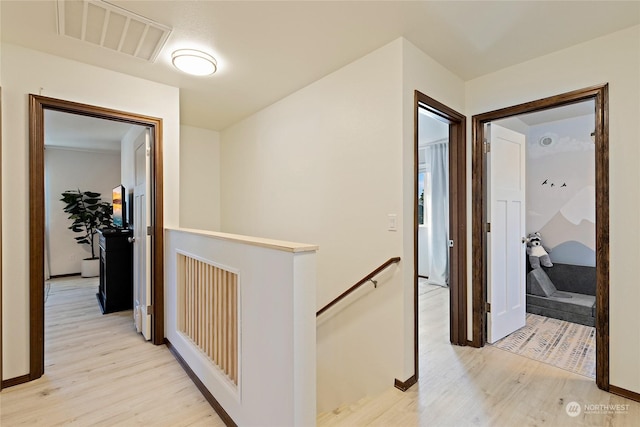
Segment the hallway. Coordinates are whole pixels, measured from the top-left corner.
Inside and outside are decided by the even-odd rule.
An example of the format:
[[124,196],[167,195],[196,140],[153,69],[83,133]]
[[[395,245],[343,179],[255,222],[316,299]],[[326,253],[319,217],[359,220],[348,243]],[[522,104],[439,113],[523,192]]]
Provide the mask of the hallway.
[[[145,343],[134,331],[129,311],[102,316],[95,298],[97,279],[54,280],[46,306],[46,375],[39,380],[6,389],[0,395],[0,426],[29,425],[47,426],[73,423],[80,426],[98,425],[201,426],[224,426],[220,420],[166,348]],[[419,383],[404,394],[393,388],[374,398],[369,398],[318,417],[318,426],[369,426],[468,425],[491,426],[514,425],[600,425],[633,426],[640,417],[640,404],[599,390],[590,379],[489,346],[482,349],[451,346],[448,342],[448,288],[430,288],[421,295],[421,369]],[[568,417],[565,406],[572,401],[591,407],[591,413],[584,411],[575,418]],[[617,410],[594,410],[600,405],[620,405]]]
[[[319,426],[448,426],[529,426],[538,425],[561,426],[598,425],[635,426],[640,418],[640,403],[599,390],[592,379],[579,375],[489,346],[479,349],[449,345],[448,288],[423,288],[420,293],[420,377],[418,383],[404,393],[392,387],[379,396],[365,398],[356,404],[344,406],[333,412],[321,415],[318,419]],[[569,417],[565,407],[571,402],[577,402],[583,409],[577,417]],[[621,405],[615,410],[600,409],[602,405]]]
[[98,278],[53,279],[45,307],[45,375],[38,380],[5,389],[0,394],[0,426],[47,426],[72,424],[80,426],[124,426],[137,425],[160,426],[225,426],[165,346],[155,346],[146,342],[135,332],[131,310],[102,316],[96,297]]

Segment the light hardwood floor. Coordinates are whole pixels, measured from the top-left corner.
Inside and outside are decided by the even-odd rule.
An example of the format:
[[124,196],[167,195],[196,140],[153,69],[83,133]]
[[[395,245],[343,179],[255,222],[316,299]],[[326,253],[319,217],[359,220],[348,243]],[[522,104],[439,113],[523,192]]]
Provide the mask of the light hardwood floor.
[[97,290],[97,279],[58,280],[53,281],[45,309],[45,376],[35,381],[5,389],[0,394],[0,426],[5,427],[22,425],[31,426],[76,425],[81,426],[225,426],[165,346],[155,346],[146,342],[135,332],[130,311],[102,315],[95,297]]
[[[640,404],[599,390],[591,379],[489,346],[480,349],[452,346],[448,343],[448,288],[430,288],[420,294],[420,381],[405,393],[391,387],[381,395],[367,398],[352,405],[347,405],[318,417],[318,426],[538,426],[542,425],[555,426],[640,426]],[[583,411],[575,418],[567,415],[566,404],[576,401]],[[591,406],[585,411],[584,405],[616,405],[624,405],[615,410]]]
[[[95,298],[95,281],[78,287],[59,283],[53,285],[46,307],[46,375],[39,380],[3,390],[0,394],[0,423],[1,427],[22,425],[33,426],[76,425],[81,426],[224,426],[220,420],[166,348],[145,343],[133,330],[130,311],[102,316]],[[536,426],[540,425],[559,426],[585,425],[594,426],[639,426],[640,404],[599,390],[590,379],[489,346],[482,349],[450,346],[448,342],[447,289],[439,288],[421,294],[421,366],[419,383],[404,393],[392,388],[383,393],[318,417],[318,426]],[[630,405],[604,414],[582,413],[574,418],[568,416],[564,407],[571,401],[584,405]]]

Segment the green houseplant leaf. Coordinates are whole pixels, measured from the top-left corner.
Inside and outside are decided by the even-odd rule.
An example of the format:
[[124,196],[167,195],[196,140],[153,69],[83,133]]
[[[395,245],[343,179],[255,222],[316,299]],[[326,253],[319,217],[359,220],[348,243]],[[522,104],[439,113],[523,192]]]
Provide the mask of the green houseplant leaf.
[[88,191],[83,192],[80,189],[76,190],[70,190],[63,192],[61,200],[64,204],[63,211],[69,214],[68,219],[72,220],[71,224],[68,228],[76,233],[80,233],[80,236],[73,237],[77,243],[83,245],[89,245],[91,251],[92,259],[96,259],[94,244],[94,238],[100,228],[107,228],[112,226],[112,207],[110,203],[102,201],[99,193]]

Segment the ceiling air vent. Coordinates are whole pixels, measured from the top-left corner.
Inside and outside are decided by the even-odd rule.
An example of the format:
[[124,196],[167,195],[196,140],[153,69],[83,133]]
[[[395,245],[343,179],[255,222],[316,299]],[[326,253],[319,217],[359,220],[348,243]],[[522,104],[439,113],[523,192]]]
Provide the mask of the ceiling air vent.
[[151,62],[154,62],[171,32],[171,28],[129,11],[101,0],[57,0],[58,34],[77,39],[108,49]]

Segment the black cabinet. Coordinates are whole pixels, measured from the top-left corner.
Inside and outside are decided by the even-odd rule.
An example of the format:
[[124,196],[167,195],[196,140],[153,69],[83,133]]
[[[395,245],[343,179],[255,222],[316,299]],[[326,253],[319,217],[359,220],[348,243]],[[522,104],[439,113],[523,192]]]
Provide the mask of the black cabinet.
[[133,307],[133,245],[130,241],[133,235],[131,230],[100,230],[99,235],[100,259],[100,273],[99,290],[96,295],[103,314],[130,309]]

